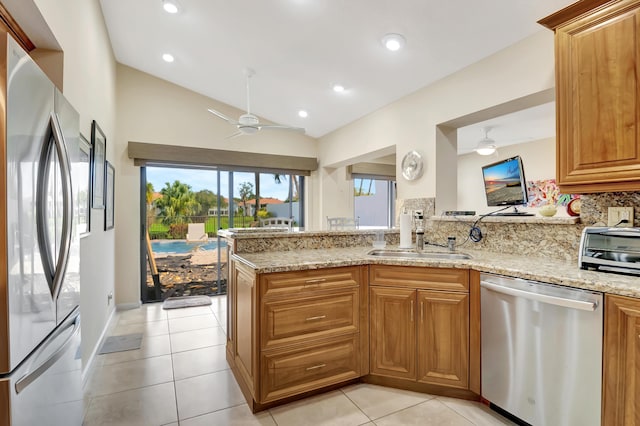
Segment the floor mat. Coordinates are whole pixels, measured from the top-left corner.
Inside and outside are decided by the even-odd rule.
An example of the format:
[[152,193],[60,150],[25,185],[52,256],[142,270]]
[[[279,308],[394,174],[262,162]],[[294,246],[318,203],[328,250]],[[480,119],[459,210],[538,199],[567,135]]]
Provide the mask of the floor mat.
[[170,297],[165,300],[162,307],[166,310],[171,309],[191,307],[211,305],[211,301],[210,297],[206,296],[182,296],[180,297]]
[[135,350],[140,348],[143,335],[142,333],[137,333],[128,335],[112,336],[108,337],[103,343],[99,352],[99,354],[104,354],[124,351]]

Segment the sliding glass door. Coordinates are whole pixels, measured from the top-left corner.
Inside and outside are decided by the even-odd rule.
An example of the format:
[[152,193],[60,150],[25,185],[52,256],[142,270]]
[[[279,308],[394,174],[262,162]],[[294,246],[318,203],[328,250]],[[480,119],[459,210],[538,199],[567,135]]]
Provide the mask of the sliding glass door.
[[252,172],[227,171],[214,168],[200,168],[157,166],[141,167],[140,205],[141,213],[141,293],[143,302],[159,301],[171,297],[225,294],[227,289],[228,267],[228,254],[226,243],[218,234],[219,229],[259,227],[261,218],[274,217],[294,218],[295,227],[304,227],[303,192],[304,180],[302,176]]

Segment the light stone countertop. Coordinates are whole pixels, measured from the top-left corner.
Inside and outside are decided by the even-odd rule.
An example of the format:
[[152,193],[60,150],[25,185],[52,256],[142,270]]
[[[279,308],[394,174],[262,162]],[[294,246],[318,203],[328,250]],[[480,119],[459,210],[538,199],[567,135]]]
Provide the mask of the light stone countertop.
[[[450,260],[415,258],[376,257],[367,254],[373,247],[361,247],[293,250],[234,254],[234,259],[244,263],[259,273],[265,273],[317,269],[343,266],[377,264],[457,268],[469,268],[479,271],[562,285],[607,293],[640,298],[640,277],[636,277],[610,273],[582,270],[578,268],[577,263],[561,260],[504,254],[460,248],[459,252],[471,255],[473,259],[463,260]],[[396,246],[386,246],[387,250],[398,250]],[[444,249],[433,248],[424,251],[443,251]]]

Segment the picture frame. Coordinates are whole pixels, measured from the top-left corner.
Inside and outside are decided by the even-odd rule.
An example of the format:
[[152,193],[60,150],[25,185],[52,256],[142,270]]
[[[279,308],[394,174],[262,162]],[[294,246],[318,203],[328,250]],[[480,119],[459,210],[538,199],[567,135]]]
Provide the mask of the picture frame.
[[114,229],[114,210],[115,192],[114,194],[115,186],[115,170],[112,164],[106,161],[105,188],[105,198],[104,221],[104,230]]
[[92,199],[92,208],[97,209],[105,209],[105,191],[106,155],[106,137],[95,120],[93,120],[91,130],[92,160],[92,183],[91,187]]
[[90,233],[91,226],[91,195],[92,177],[91,162],[92,148],[90,143],[83,134],[79,134],[79,149],[78,158],[74,166],[72,179],[76,186],[75,191],[76,196],[75,201],[78,212],[78,222],[77,226],[78,232],[81,237]]

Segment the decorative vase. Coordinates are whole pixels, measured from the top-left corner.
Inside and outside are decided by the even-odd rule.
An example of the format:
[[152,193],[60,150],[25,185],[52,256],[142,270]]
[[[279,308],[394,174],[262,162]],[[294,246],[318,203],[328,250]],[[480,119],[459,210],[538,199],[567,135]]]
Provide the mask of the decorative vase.
[[557,209],[555,205],[551,204],[548,204],[543,206],[539,209],[539,213],[543,216],[547,217],[551,217],[555,215],[557,213]]

